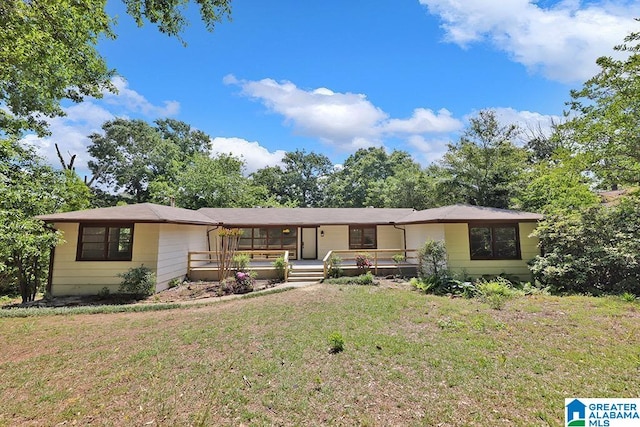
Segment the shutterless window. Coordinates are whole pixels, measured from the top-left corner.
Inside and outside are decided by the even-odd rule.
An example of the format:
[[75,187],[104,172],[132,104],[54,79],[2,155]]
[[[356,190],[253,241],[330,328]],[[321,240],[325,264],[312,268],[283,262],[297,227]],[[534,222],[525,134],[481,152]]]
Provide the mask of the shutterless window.
[[521,259],[518,228],[517,224],[502,224],[498,225],[469,225],[470,245],[470,256],[472,260],[503,259]]
[[297,227],[270,227],[268,228],[242,228],[243,232],[239,240],[238,245],[238,250],[289,250],[289,259],[295,259],[297,250]]
[[374,249],[377,247],[376,238],[376,226],[350,226],[349,233],[349,245],[350,249]]
[[132,258],[132,248],[133,224],[121,225],[81,225],[79,232],[79,240],[78,245],[77,260],[86,261],[130,261]]

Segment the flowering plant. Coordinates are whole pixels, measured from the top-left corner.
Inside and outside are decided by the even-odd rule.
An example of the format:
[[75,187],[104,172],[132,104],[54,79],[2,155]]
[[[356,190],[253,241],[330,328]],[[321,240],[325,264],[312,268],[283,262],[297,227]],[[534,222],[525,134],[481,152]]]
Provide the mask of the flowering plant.
[[359,253],[361,254],[357,254],[355,258],[356,264],[359,269],[368,270],[372,265],[372,263],[370,259],[370,255],[365,253]]
[[254,279],[254,278],[251,273],[239,271],[235,273],[235,278],[237,283],[242,285],[246,285],[248,284],[253,285]]
[[237,294],[241,294],[253,291],[253,288],[255,281],[256,274],[253,272],[247,272],[237,271],[234,276],[235,282],[235,286],[233,286],[233,293]]

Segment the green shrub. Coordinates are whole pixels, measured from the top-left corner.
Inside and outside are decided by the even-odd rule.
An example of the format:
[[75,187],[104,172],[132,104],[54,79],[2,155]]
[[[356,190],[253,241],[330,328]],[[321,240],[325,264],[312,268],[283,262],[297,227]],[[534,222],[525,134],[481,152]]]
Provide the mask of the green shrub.
[[491,308],[498,310],[502,309],[508,300],[519,293],[512,286],[512,285],[508,280],[498,276],[496,279],[489,281],[482,279],[476,285],[477,296],[483,301],[490,305]]
[[447,256],[445,242],[438,240],[434,240],[428,239],[418,251],[418,278],[424,278],[432,276],[436,277],[447,276]]
[[348,277],[330,278],[325,280],[324,283],[340,285],[376,285],[375,278],[371,272],[366,273],[358,276]]
[[168,283],[168,288],[174,288],[180,285],[183,281],[183,279],[179,278],[172,278]]
[[623,199],[615,206],[600,205],[578,211],[549,215],[539,224],[534,233],[540,240],[540,244],[544,249],[544,254],[537,257],[529,264],[535,280],[557,293],[577,293],[598,295],[630,293],[640,295],[640,239],[636,236],[640,236],[640,196],[631,196]]
[[636,295],[628,292],[626,292],[621,295],[621,299],[624,301],[629,302],[634,302],[636,299]]
[[406,258],[404,254],[400,253],[392,255],[392,259],[396,265],[398,272],[398,276],[402,276],[402,272],[400,264],[404,262]]
[[330,347],[329,350],[330,353],[335,354],[343,351],[344,349],[344,340],[341,334],[337,332],[332,332],[334,333],[330,334],[328,338]]
[[232,262],[234,270],[238,272],[243,272],[248,270],[251,258],[249,254],[243,253],[238,253],[233,256]]
[[109,288],[105,286],[99,291],[97,295],[100,300],[106,299],[109,297],[110,293],[110,292]]
[[331,278],[340,278],[343,274],[343,270],[341,267],[343,259],[336,254],[332,254],[329,260],[329,265],[328,276]]
[[374,284],[374,278],[373,274],[369,271],[368,272],[362,275],[356,277],[356,283],[360,285],[370,285]]
[[421,278],[413,278],[410,280],[410,284],[417,289],[429,294],[440,295],[458,295],[468,297],[472,297],[476,294],[475,284],[471,282],[464,282],[448,276],[439,276],[441,277],[433,275]]
[[399,254],[394,254],[392,257],[393,261],[397,264],[399,264],[405,261],[405,257],[404,254],[398,253]]
[[274,260],[272,264],[276,271],[277,276],[277,280],[281,282],[284,281],[286,269],[288,268],[288,264],[285,261],[284,256],[280,256]]
[[139,297],[149,296],[154,293],[156,284],[156,277],[152,270],[142,265],[139,267],[130,268],[127,272],[117,275],[123,279],[120,284],[119,291],[120,293],[129,294]]

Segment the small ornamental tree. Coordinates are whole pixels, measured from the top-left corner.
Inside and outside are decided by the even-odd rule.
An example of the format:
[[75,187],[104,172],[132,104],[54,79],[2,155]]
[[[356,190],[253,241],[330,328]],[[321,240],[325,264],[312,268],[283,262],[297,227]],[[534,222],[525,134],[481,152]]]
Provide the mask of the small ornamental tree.
[[230,272],[233,268],[234,262],[234,258],[236,255],[239,240],[243,233],[242,229],[236,228],[222,228],[218,233],[220,240],[221,249],[217,251],[217,255],[219,279],[221,281],[230,276]]

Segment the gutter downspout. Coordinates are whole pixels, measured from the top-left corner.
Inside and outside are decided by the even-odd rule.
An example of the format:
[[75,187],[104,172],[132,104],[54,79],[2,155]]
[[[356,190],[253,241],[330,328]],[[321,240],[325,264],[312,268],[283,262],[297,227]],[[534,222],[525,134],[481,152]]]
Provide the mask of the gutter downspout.
[[216,225],[215,227],[207,230],[207,243],[208,251],[211,252],[211,248],[210,233],[220,228],[220,225]]

